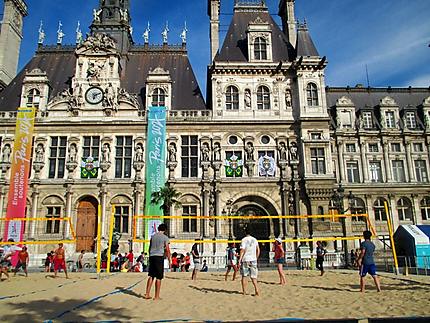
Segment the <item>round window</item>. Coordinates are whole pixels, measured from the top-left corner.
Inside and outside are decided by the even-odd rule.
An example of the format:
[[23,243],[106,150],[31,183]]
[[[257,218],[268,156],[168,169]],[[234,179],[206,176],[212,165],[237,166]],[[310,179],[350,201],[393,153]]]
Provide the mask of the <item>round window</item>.
[[264,144],[268,144],[270,143],[270,139],[269,136],[265,136],[267,135],[261,137],[261,142]]
[[233,145],[234,145],[238,142],[238,138],[235,136],[230,136],[229,139],[229,143]]

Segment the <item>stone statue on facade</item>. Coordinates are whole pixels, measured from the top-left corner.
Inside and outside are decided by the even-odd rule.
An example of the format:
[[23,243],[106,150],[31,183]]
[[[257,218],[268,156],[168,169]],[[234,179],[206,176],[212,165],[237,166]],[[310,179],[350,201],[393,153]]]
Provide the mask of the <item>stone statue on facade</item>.
[[57,34],[57,44],[61,45],[64,37],[65,35],[62,30],[62,24],[60,20],[58,27]]
[[145,30],[142,36],[143,36],[144,39],[144,43],[147,44],[149,43],[150,30],[150,26],[149,21],[147,27]]
[[76,32],[76,44],[79,45],[83,42],[83,36],[82,32],[80,28],[80,22],[78,21]]
[[108,143],[105,143],[102,148],[102,156],[101,161],[106,163],[110,163],[110,147]]
[[167,44],[168,42],[168,31],[169,33],[168,23],[166,23],[166,25],[164,29],[161,34],[163,39],[163,44]]
[[169,156],[168,161],[171,162],[176,162],[176,147],[174,143],[170,143],[168,148],[169,154]]
[[5,144],[7,145],[4,145],[3,150],[2,148],[1,162],[5,163],[9,163],[10,161],[11,152],[11,148],[9,144]]
[[77,149],[76,144],[71,144],[69,147],[69,151],[68,162],[71,163],[76,163],[77,161]]
[[246,160],[253,161],[254,159],[254,148],[252,143],[250,142],[249,141],[246,145],[245,149],[246,153]]
[[105,90],[105,106],[113,108],[115,111],[117,107],[116,92],[116,91],[111,82],[108,86]]
[[43,144],[38,144],[35,151],[35,162],[38,163],[43,163],[44,161],[44,154],[45,150]]
[[285,94],[285,103],[287,108],[293,107],[292,106],[292,100],[291,91],[290,89],[286,89]]
[[210,149],[208,143],[203,143],[201,147],[202,159],[203,162],[207,162],[210,161]]
[[298,160],[298,148],[296,143],[294,142],[292,142],[290,148],[290,154],[291,160],[296,161]]
[[126,21],[127,23],[129,15],[128,12],[128,11],[129,10],[125,9],[124,10],[120,8],[120,13],[121,21]]
[[43,23],[41,20],[40,25],[38,32],[38,43],[39,45],[43,45],[45,38],[45,33],[43,29]]
[[284,161],[287,160],[287,150],[285,142],[280,142],[278,146],[279,155],[279,159],[280,161]]
[[93,81],[99,81],[102,69],[104,68],[105,62],[106,61],[90,61],[89,64],[87,71],[87,78]]
[[122,87],[118,92],[118,101],[125,101],[130,103],[136,107],[138,108],[140,105],[137,96],[129,93],[124,89]]
[[244,95],[244,99],[245,107],[247,108],[251,108],[251,93],[249,89],[245,89]]
[[98,9],[93,9],[93,21],[96,23],[101,22],[100,16],[102,12],[102,9],[96,10]]
[[144,162],[144,150],[142,144],[141,145],[140,143],[136,145],[135,150],[135,154],[134,161],[137,162]]
[[215,143],[213,149],[213,160],[216,161],[221,161],[221,148],[219,143]]
[[88,36],[86,40],[77,48],[85,47],[85,49],[95,51],[93,52],[98,52],[101,50],[107,50],[105,51],[116,49],[115,40],[109,36],[104,34],[97,33],[97,34],[92,35]]
[[187,31],[186,22],[184,28],[182,31],[180,35],[181,40],[182,38],[182,42],[184,45],[187,41],[187,35],[188,29]]

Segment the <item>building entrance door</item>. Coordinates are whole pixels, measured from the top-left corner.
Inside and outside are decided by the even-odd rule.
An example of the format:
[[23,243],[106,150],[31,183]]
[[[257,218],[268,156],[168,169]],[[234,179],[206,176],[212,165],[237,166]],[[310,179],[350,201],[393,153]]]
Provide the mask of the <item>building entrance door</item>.
[[95,239],[97,235],[97,213],[98,203],[96,199],[92,197],[84,197],[79,203],[77,211],[76,240],[76,251],[79,252],[83,250],[87,252],[94,252],[95,246]]

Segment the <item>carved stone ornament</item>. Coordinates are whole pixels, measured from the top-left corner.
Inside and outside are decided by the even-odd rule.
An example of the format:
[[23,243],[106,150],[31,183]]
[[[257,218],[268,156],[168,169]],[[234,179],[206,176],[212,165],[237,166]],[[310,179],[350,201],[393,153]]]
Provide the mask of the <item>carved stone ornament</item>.
[[397,105],[396,101],[392,98],[388,96],[384,97],[384,98],[380,100],[380,104],[386,106],[390,106]]
[[350,98],[345,96],[340,97],[336,102],[336,105],[339,106],[354,106],[354,104]]
[[138,98],[135,94],[131,94],[126,91],[125,89],[121,88],[120,87],[118,94],[118,102],[126,102],[136,107],[137,108],[141,107],[140,106],[138,99]]
[[78,45],[78,50],[82,49],[91,51],[97,53],[101,51],[105,51],[110,52],[116,51],[116,40],[113,38],[105,34],[98,33],[93,35],[88,36],[86,40],[79,46]]
[[423,100],[423,105],[428,106],[430,106],[430,96],[428,97],[427,98]]
[[259,16],[257,16],[257,18],[253,21],[250,22],[250,24],[267,24],[267,22],[262,20],[263,19]]

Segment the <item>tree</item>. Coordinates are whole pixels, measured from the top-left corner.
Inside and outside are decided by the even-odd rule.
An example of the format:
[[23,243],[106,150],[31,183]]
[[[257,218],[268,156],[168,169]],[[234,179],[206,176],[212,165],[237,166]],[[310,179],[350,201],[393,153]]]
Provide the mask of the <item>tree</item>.
[[181,193],[177,191],[174,187],[172,187],[166,182],[165,186],[160,189],[160,191],[154,192],[151,195],[151,204],[161,204],[159,208],[163,210],[163,216],[170,216],[170,210],[172,206],[179,207],[182,205],[179,201],[179,197],[181,196]]

